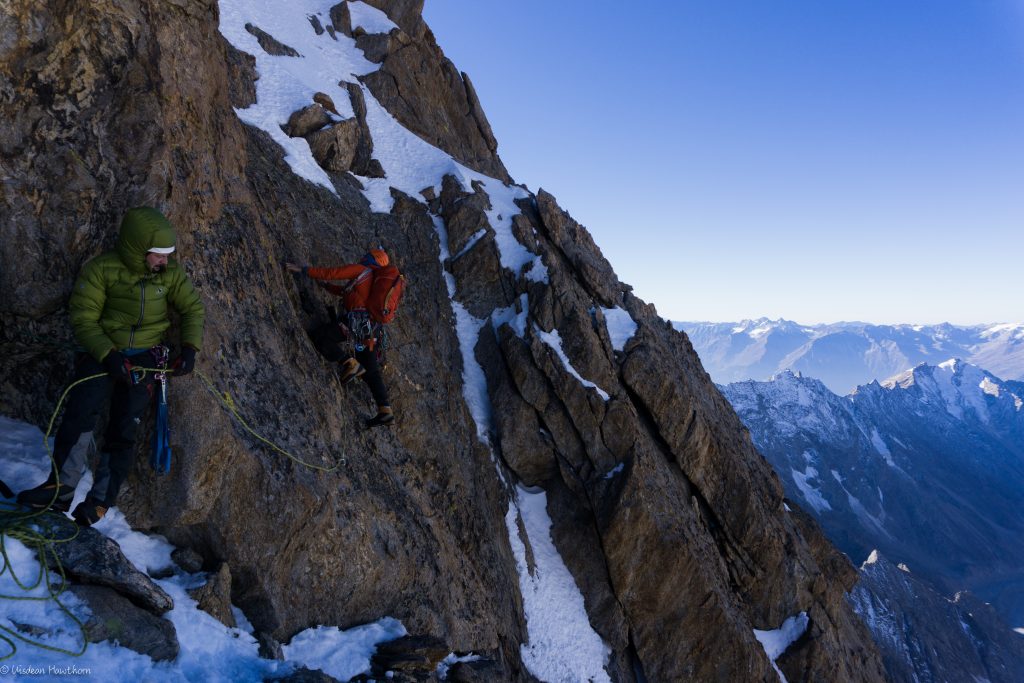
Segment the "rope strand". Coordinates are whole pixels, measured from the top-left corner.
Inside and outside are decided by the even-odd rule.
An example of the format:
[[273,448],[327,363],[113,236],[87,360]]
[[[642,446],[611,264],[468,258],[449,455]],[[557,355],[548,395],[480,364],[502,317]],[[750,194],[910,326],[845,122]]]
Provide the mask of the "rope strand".
[[[74,535],[64,538],[56,538],[53,533],[45,534],[39,528],[37,518],[51,513],[49,509],[57,500],[60,488],[59,473],[50,443],[53,426],[68,395],[76,386],[95,379],[108,377],[108,373],[99,373],[78,379],[64,389],[49,420],[43,441],[55,479],[54,495],[46,509],[26,510],[15,504],[0,501],[0,556],[3,562],[0,572],[0,577],[9,572],[14,583],[23,591],[30,592],[45,584],[48,594],[36,596],[0,594],[0,599],[24,601],[53,601],[77,626],[81,635],[82,647],[77,652],[32,639],[0,623],[0,640],[11,649],[0,657],[0,662],[9,659],[17,653],[16,640],[45,650],[76,657],[83,655],[88,645],[84,625],[59,598],[66,591],[69,584],[64,568],[53,546],[57,543],[65,543],[76,539],[80,531],[76,525]],[[229,393],[219,391],[210,378],[197,369],[195,372],[206,388],[249,434],[278,453],[309,469],[325,472],[335,471],[346,463],[342,457],[331,468],[306,462],[256,432],[241,415],[235,402]],[[8,555],[5,543],[8,537],[22,543],[36,554],[39,564],[39,572],[33,581],[25,582],[18,576]],[[135,367],[135,371],[173,373],[172,369]],[[60,580],[59,584],[51,583],[51,571],[47,558],[51,559]]]

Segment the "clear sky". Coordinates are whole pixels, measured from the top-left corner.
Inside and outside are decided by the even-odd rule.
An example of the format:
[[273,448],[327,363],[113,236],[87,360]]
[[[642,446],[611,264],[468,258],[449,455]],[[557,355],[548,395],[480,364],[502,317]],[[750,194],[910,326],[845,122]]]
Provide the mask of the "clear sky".
[[1024,0],[704,0],[608,2],[601,0],[426,0],[424,15],[449,59],[471,76],[499,143],[499,153],[515,180],[550,192],[592,235],[623,281],[670,319],[731,321],[766,316],[807,323],[859,320],[881,323],[1024,322]]

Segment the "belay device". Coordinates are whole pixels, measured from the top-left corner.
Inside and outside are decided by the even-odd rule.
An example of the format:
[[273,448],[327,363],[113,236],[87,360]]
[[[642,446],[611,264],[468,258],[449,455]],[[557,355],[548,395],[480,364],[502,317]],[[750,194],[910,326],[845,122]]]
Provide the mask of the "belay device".
[[168,367],[170,350],[167,346],[161,345],[151,349],[155,362],[155,366],[161,370],[153,376],[158,385],[156,421],[151,458],[151,464],[155,472],[159,475],[167,474],[170,470],[171,460],[170,432],[168,417],[167,390],[169,377],[166,371]]

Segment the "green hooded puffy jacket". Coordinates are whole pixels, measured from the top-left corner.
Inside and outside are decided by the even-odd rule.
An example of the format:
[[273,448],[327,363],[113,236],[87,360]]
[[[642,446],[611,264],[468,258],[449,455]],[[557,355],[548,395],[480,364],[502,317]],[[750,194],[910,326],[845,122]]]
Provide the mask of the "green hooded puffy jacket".
[[205,316],[205,309],[189,277],[176,262],[169,260],[163,273],[152,273],[146,265],[146,254],[151,249],[175,246],[175,232],[167,220],[158,210],[144,207],[129,210],[122,221],[116,248],[90,260],[81,270],[69,302],[70,319],[76,339],[96,360],[101,361],[112,349],[149,348],[160,343],[169,325],[168,304],[181,315],[181,343],[200,350]]

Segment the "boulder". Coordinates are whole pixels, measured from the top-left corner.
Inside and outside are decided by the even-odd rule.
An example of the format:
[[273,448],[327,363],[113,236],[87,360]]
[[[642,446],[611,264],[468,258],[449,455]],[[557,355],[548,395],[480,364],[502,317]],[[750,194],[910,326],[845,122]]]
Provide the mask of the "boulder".
[[286,134],[292,137],[305,137],[329,124],[332,120],[330,116],[320,103],[314,103],[292,113],[287,122],[282,128]]
[[58,539],[71,539],[51,544],[52,554],[46,552],[46,560],[52,569],[58,569],[55,559],[67,575],[80,582],[109,587],[154,614],[162,614],[173,608],[173,602],[169,595],[152,581],[147,575],[135,568],[122,552],[117,543],[91,528],[81,529],[73,522],[62,515],[47,515],[39,519],[47,534]]
[[155,661],[167,661],[176,659],[179,652],[179,644],[174,626],[169,620],[158,617],[138,607],[112,589],[100,586],[77,585],[71,587],[71,591],[89,607],[92,616],[83,625],[88,642],[113,641],[131,650],[150,657]]
[[305,135],[316,162],[326,170],[336,172],[342,172],[350,170],[355,159],[356,149],[361,131],[358,122],[355,118],[351,118]]

